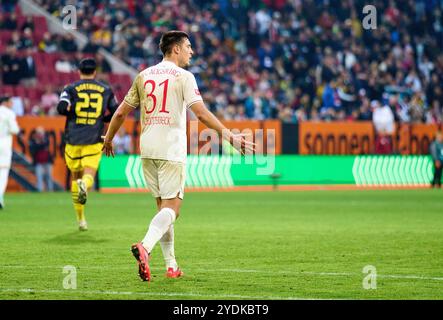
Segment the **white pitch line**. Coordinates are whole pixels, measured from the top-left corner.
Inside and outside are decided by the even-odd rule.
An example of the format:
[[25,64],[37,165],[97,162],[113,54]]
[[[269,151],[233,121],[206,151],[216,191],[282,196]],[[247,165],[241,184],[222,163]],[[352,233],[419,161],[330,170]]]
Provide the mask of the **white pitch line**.
[[102,291],[96,290],[92,291],[88,290],[71,290],[73,289],[65,290],[43,290],[27,288],[0,288],[0,292],[25,293],[77,293],[81,294],[102,295],[125,295],[129,296],[133,295],[146,296],[153,296],[176,297],[208,297],[212,298],[243,299],[259,300],[263,299],[278,300],[327,300],[329,299],[308,298],[290,297],[268,296],[252,296],[229,294],[219,295],[211,294],[189,293],[176,293],[154,292],[140,292],[118,291]]
[[[185,269],[189,272],[205,273],[211,272],[250,273],[278,274],[287,275],[307,275],[330,276],[361,276],[361,273],[339,272],[322,272],[300,271],[289,271],[281,270],[277,271],[267,270],[241,269]],[[416,275],[399,275],[377,274],[378,279],[379,278],[410,279],[443,281],[443,277],[422,276]],[[134,269],[134,266],[126,265],[122,266],[77,266],[79,270],[83,269],[98,270],[127,270]],[[25,268],[30,269],[61,269],[65,266],[27,266],[5,265],[0,265],[0,269],[21,269]],[[150,268],[154,271],[164,271],[164,268]]]
[[[363,274],[357,273],[321,272],[299,271],[273,271],[257,270],[235,269],[220,269],[216,270],[208,270],[206,271],[222,272],[245,273],[262,273],[285,274],[298,274],[302,275],[305,274],[309,275],[330,276],[360,276]],[[443,277],[433,277],[413,275],[389,275],[377,274],[377,278],[385,278],[408,279],[431,280],[443,281]],[[206,270],[197,270],[200,272],[204,272]]]

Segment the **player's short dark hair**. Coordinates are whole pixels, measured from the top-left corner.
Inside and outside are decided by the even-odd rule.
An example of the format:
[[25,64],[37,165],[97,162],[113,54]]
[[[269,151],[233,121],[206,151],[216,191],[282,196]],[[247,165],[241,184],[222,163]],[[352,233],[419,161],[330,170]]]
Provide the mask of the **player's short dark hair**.
[[9,101],[11,98],[11,96],[7,95],[2,95],[4,96],[0,96],[0,104],[4,104],[2,103]]
[[96,69],[97,65],[95,59],[91,58],[83,58],[79,63],[79,69],[82,74],[89,75],[93,74]]
[[162,35],[159,46],[164,56],[165,55],[170,54],[174,45],[181,44],[184,39],[190,39],[188,34],[185,32],[176,30],[172,30],[167,32]]

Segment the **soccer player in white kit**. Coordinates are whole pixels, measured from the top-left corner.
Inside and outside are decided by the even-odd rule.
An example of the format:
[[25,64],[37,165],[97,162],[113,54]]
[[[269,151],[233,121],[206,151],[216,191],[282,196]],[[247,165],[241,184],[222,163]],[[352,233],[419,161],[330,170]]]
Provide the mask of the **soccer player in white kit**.
[[153,195],[156,199],[158,212],[151,221],[149,228],[144,239],[140,242],[132,245],[131,250],[139,265],[139,274],[142,280],[150,282],[151,276],[149,265],[150,255],[156,243],[160,242],[166,265],[166,276],[170,278],[177,278],[183,275],[176,262],[174,250],[174,222],[178,218],[184,194],[185,176],[185,167],[187,152],[186,119],[187,109],[191,109],[197,117],[201,121],[209,128],[216,130],[220,136],[227,140],[235,147],[243,151],[254,151],[254,144],[244,139],[242,135],[233,134],[205,107],[193,74],[183,68],[189,65],[193,52],[188,34],[181,31],[169,31],[162,35],[159,45],[164,57],[160,63],[144,70],[138,74],[123,101],[113,116],[104,140],[103,150],[107,156],[114,155],[112,140],[127,116],[135,108],[141,107],[141,128],[140,149],[144,175],[146,181]]
[[10,167],[11,167],[12,153],[12,135],[18,134],[20,130],[18,125],[16,121],[16,117],[15,113],[11,110],[12,104],[12,100],[7,96],[3,97],[0,97],[0,209],[4,209],[4,195],[7,185]]

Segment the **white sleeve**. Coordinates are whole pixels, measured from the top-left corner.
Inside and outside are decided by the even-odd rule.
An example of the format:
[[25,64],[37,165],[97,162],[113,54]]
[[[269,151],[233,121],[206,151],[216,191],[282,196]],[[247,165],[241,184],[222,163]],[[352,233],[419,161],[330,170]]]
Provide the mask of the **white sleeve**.
[[199,101],[203,101],[203,100],[199,91],[197,83],[195,78],[193,74],[187,71],[184,84],[184,99],[186,107],[187,108],[191,107],[194,103]]
[[129,105],[134,108],[138,108],[140,105],[140,98],[138,90],[138,82],[140,78],[140,74],[138,74],[136,78],[134,80],[128,92],[124,98],[124,101]]
[[20,129],[17,123],[16,119],[16,115],[12,112],[10,117],[9,118],[9,125],[8,123],[9,129],[9,133],[15,135],[19,133]]
[[65,101],[69,104],[67,105],[71,105],[71,98],[69,93],[67,89],[65,88],[61,93],[59,99],[61,101]]

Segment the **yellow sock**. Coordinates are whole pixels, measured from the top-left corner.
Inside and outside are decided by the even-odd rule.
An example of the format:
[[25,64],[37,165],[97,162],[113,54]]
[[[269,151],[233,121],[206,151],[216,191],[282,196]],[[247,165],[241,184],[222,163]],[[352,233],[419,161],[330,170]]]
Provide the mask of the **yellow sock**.
[[93,176],[89,174],[84,174],[86,175],[83,175],[82,179],[84,183],[85,183],[88,190],[93,186],[94,182],[94,178]]
[[78,222],[83,221],[85,221],[84,206],[83,204],[78,203],[74,203],[74,208],[76,212],[77,216],[77,220]]
[[78,186],[76,182],[74,180],[71,184],[71,189],[72,199],[75,211],[77,216],[77,220],[78,222],[83,221],[85,221],[84,206],[83,204],[78,203]]

